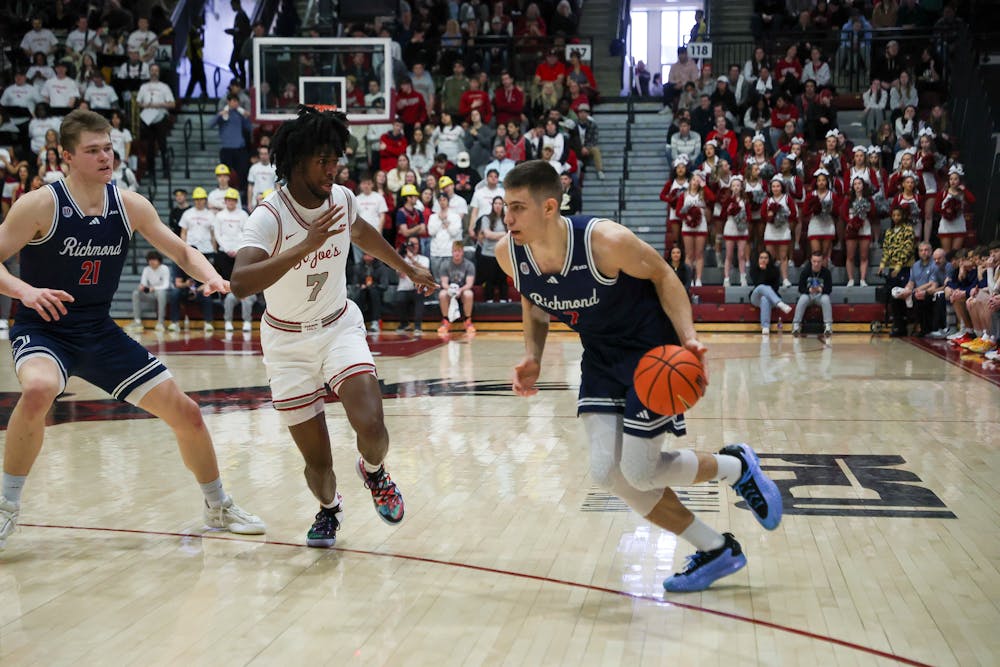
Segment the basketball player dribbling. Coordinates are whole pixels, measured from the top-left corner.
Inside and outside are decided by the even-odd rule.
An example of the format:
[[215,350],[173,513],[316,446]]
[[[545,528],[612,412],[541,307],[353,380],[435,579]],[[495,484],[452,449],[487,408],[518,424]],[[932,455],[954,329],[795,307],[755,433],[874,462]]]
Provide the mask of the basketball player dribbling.
[[727,445],[716,455],[684,449],[663,451],[667,432],[679,437],[686,433],[684,415],[659,415],[641,406],[631,381],[639,359],[653,347],[667,344],[682,345],[703,360],[706,348],[697,340],[688,296],[674,272],[657,252],[624,227],[607,219],[560,215],[561,188],[558,174],[546,161],[519,163],[504,179],[508,235],[497,244],[496,257],[521,294],[526,355],[515,368],[513,389],[520,396],[534,396],[551,314],[579,333],[583,349],[578,408],[590,445],[591,478],[652,523],[683,538],[696,548],[684,571],[667,578],[662,585],[669,592],[699,591],[745,566],[747,560],[733,534],[716,532],[685,508],[671,488],[713,480],[729,482],[765,528],[773,531],[781,521],[782,503],[776,484],[763,474],[755,452],[746,444]]
[[264,522],[237,506],[223,489],[213,444],[197,404],[180,390],[163,364],[119,328],[110,316],[110,305],[119,283],[133,232],[138,231],[186,272],[202,282],[206,293],[228,292],[228,286],[202,254],[179,239],[160,220],[151,203],[137,194],[119,189],[111,183],[113,154],[108,120],[91,111],[78,110],[67,115],[59,128],[64,160],[71,168],[70,176],[19,198],[0,227],[0,257],[3,261],[20,251],[21,280],[0,267],[0,292],[22,301],[11,336],[15,370],[23,391],[9,419],[4,455],[0,520],[0,545],[15,530],[23,484],[42,447],[46,415],[70,376],[78,376],[116,397],[161,418],[174,431],[183,461],[199,483],[205,496],[204,517],[207,526],[241,534],[264,534]]
[[263,290],[268,307],[262,319],[261,340],[274,405],[305,460],[305,478],[309,488],[321,506],[307,535],[307,546],[333,547],[343,515],[324,411],[324,398],[329,392],[338,395],[357,438],[358,458],[356,470],[371,493],[377,514],[388,524],[398,524],[404,517],[403,497],[383,466],[390,442],[384,423],[381,394],[361,312],[346,294],[346,261],[353,242],[400,273],[407,275],[421,291],[437,288],[428,270],[405,263],[374,226],[361,218],[353,192],[333,182],[348,142],[348,128],[345,115],[300,106],[298,117],[281,125],[271,145],[278,178],[287,182],[256,207],[246,225],[232,276],[233,293],[240,298]]

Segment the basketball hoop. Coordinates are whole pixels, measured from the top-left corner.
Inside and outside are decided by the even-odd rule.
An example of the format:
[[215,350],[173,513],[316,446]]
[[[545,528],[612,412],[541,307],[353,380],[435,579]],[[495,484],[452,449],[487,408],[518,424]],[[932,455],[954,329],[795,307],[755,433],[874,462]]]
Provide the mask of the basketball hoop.
[[338,105],[332,104],[308,104],[319,112],[334,111],[338,111],[339,109]]

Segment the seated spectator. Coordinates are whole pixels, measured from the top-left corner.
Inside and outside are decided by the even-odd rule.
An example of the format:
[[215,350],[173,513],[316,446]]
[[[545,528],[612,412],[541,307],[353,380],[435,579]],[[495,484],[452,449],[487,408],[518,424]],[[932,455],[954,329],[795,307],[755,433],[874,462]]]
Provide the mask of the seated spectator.
[[811,305],[819,304],[822,310],[824,325],[823,337],[829,338],[833,333],[832,328],[833,320],[830,296],[832,289],[832,278],[830,270],[824,266],[824,259],[821,252],[814,252],[810,258],[810,265],[800,271],[798,290],[800,295],[795,308],[793,323],[792,336],[799,336],[801,332],[801,324],[807,308]]
[[892,40],[887,43],[883,53],[880,57],[873,59],[872,70],[872,76],[879,79],[883,88],[888,91],[891,87],[897,85],[899,77],[904,68],[904,60],[900,53],[899,44],[896,40]]
[[448,161],[454,163],[459,153],[464,150],[464,138],[465,132],[462,126],[455,124],[451,113],[442,109],[439,126],[434,130],[431,140],[435,144],[437,152],[445,155]]
[[744,65],[742,71],[743,78],[751,85],[755,83],[758,79],[762,68],[771,69],[771,63],[766,54],[765,49],[761,46],[756,46],[753,55]]
[[141,60],[138,51],[129,51],[127,61],[121,64],[115,72],[115,87],[124,100],[130,100],[134,92],[138,90],[143,83],[149,80],[149,64]]
[[899,73],[898,79],[894,85],[890,88],[889,95],[889,108],[893,115],[893,117],[897,117],[906,107],[911,106],[915,108],[919,108],[919,97],[917,88],[912,82],[908,70],[904,70]]
[[759,42],[774,32],[782,30],[786,21],[786,9],[783,0],[753,0],[753,12],[751,16],[750,27],[755,41]]
[[771,111],[771,141],[772,145],[777,145],[780,133],[786,122],[790,120],[797,122],[799,118],[799,113],[797,108],[793,105],[789,103],[788,99],[784,94],[780,94],[775,99],[775,105]]
[[738,149],[738,141],[735,133],[726,127],[726,119],[723,115],[715,118],[715,127],[707,135],[706,141],[715,141],[717,144],[717,150],[725,154],[730,162],[735,162]]
[[396,114],[401,121],[408,136],[412,136],[414,127],[422,125],[428,118],[426,102],[421,94],[413,88],[412,81],[408,76],[399,80],[399,88],[396,95]]
[[686,156],[688,162],[695,163],[700,159],[702,139],[698,133],[691,130],[691,123],[688,118],[684,117],[678,121],[678,131],[672,135],[666,147],[667,160],[671,163],[676,159],[682,156]]
[[784,94],[793,96],[799,92],[803,75],[803,67],[798,58],[798,47],[795,43],[787,47],[784,57],[775,63],[774,74],[779,86]]
[[869,87],[862,95],[862,100],[864,107],[863,122],[866,130],[869,135],[874,134],[878,128],[882,125],[886,116],[886,111],[888,104],[888,95],[885,90],[881,87],[881,83],[878,78],[873,78]]
[[381,329],[381,320],[385,293],[389,286],[389,270],[383,263],[367,253],[363,253],[362,261],[354,264],[351,282],[351,298],[356,302],[362,313],[365,320],[369,322],[368,329],[369,333],[379,333]]
[[120,155],[116,152],[114,156],[112,178],[112,183],[116,184],[120,189],[135,192],[138,190],[138,180],[134,172],[122,160]]
[[83,97],[94,111],[108,111],[117,108],[119,104],[119,97],[114,88],[106,84],[105,80],[100,71],[96,71],[91,75],[89,84],[86,88]]
[[[932,250],[930,243],[921,243],[919,247],[919,257],[910,267],[906,267],[897,275],[890,274],[885,287],[890,290],[892,301],[893,328],[890,335],[896,337],[907,335],[906,322],[906,310],[915,306],[917,321],[920,328],[917,336],[922,337],[931,333],[933,326],[933,294],[938,286],[935,280],[937,268],[931,258]],[[910,239],[912,248],[912,235]]]
[[556,6],[556,10],[548,27],[548,33],[553,36],[558,35],[569,37],[575,36],[577,32],[578,18],[573,12],[570,3],[566,0],[561,0]]
[[687,82],[694,82],[700,77],[700,70],[697,64],[689,57],[686,46],[680,46],[677,50],[677,61],[671,65],[668,74],[667,81],[664,85],[664,100],[666,105],[670,107]]
[[810,52],[810,59],[806,63],[802,70],[801,79],[803,85],[810,80],[814,81],[818,88],[824,88],[831,85],[832,75],[829,64],[822,59],[820,48],[813,47]]
[[41,92],[42,99],[48,103],[54,116],[62,117],[76,106],[77,101],[81,96],[79,86],[75,80],[67,75],[67,63],[59,60],[55,65],[55,76],[46,80]]
[[[498,172],[501,182],[506,175],[516,164],[514,161],[507,158],[505,146],[498,145],[493,148],[493,155],[494,159],[485,165],[485,171],[495,170]],[[538,155],[539,159],[542,156]]]
[[[455,240],[451,248],[451,255],[438,265],[439,269],[437,274],[441,289],[439,293],[439,303],[443,320],[438,330],[438,335],[445,336],[450,332],[451,322],[458,318],[455,311],[457,305],[465,319],[464,326],[466,332],[473,335],[476,331],[472,319],[474,296],[473,287],[476,277],[474,264],[464,256],[464,248],[461,241]],[[456,306],[452,306],[453,300]]]
[[837,54],[838,62],[846,72],[863,71],[866,64],[870,62],[870,54],[872,35],[872,27],[862,13],[855,11],[854,15],[843,24],[840,30],[840,46]]
[[596,103],[599,96],[599,92],[595,78],[591,68],[587,65],[583,64],[579,50],[574,49],[570,51],[569,65],[566,72],[567,87],[571,81],[579,85],[581,93],[586,96],[591,104]]
[[757,262],[749,268],[749,282],[754,286],[749,299],[752,305],[760,308],[760,322],[762,329],[761,334],[767,336],[770,332],[771,311],[775,306],[786,315],[793,309],[782,301],[778,293],[781,275],[769,251],[764,250],[759,253]]
[[[421,336],[424,305],[424,295],[416,290],[411,278],[399,272],[396,294],[400,315],[400,322],[396,332],[401,333],[412,330],[415,336]],[[406,241],[405,248],[404,261],[408,264],[430,269],[430,260],[420,252],[420,240],[413,236]]]
[[[214,317],[214,302],[211,296],[205,295],[201,284],[187,274],[179,266],[174,265],[172,269],[172,285],[168,292],[168,304],[171,323],[167,329],[172,332],[180,331],[179,324],[182,304],[197,304],[201,307],[203,319],[203,329],[205,333],[211,333],[214,329],[213,323]],[[188,317],[186,314],[184,318],[186,329]]]
[[[962,344],[962,348],[974,353],[989,355],[997,349],[998,336],[1000,336],[1000,318],[997,314],[1000,310],[1000,242],[994,241],[989,247],[980,249],[979,270],[980,283],[970,296],[966,303],[974,332],[979,334],[979,338]],[[995,361],[998,355],[992,355],[991,359]]]
[[154,330],[161,332],[165,331],[164,322],[168,294],[171,284],[171,272],[169,267],[163,264],[163,259],[159,252],[152,250],[146,253],[147,266],[143,269],[138,287],[132,293],[133,322],[129,330],[142,331],[141,308],[143,303],[155,303],[157,311],[157,323]]
[[599,129],[597,125],[590,117],[589,105],[581,105],[578,112],[577,130],[580,136],[581,150],[581,157],[586,162],[592,162],[597,172],[598,179],[605,179],[601,149],[599,145]]
[[966,304],[974,289],[978,289],[979,283],[978,270],[976,264],[976,256],[973,250],[960,249],[955,252],[952,262],[952,271],[946,279],[945,288],[945,298],[952,306],[956,315],[958,326],[957,332],[947,336],[947,340],[952,341],[957,345],[974,340],[976,335]]
[[701,94],[707,95],[711,98],[715,91],[717,82],[717,78],[713,73],[711,62],[703,61],[699,71],[699,76],[694,82],[696,90]]
[[379,162],[379,169],[388,172],[396,167],[397,158],[401,155],[405,155],[408,142],[404,130],[404,126],[402,120],[398,118],[394,118],[389,131],[381,135],[378,146]]
[[55,77],[55,72],[53,68],[48,65],[47,57],[44,53],[38,52],[33,56],[32,63],[26,72],[27,80],[36,88],[36,92],[40,95],[45,82],[49,79]]
[[699,106],[690,113],[692,130],[702,137],[706,137],[714,128],[714,114],[711,105],[710,97],[702,94],[699,98]]
[[875,4],[872,9],[871,22],[873,28],[880,29],[896,28],[897,24],[899,5],[898,0],[881,0]]
[[126,44],[129,51],[136,51],[144,62],[150,63],[154,60],[158,43],[158,36],[149,29],[149,19],[145,17],[139,17],[137,20],[137,28],[128,36]]
[[525,114],[526,102],[524,92],[514,83],[514,79],[509,72],[503,71],[501,75],[501,87],[494,92],[494,105],[497,117],[497,122],[505,124],[512,120],[518,123],[524,122],[527,118]]
[[580,188],[575,185],[569,173],[564,173],[560,175],[560,180],[562,187],[562,194],[560,204],[560,213],[565,216],[578,215],[582,207],[582,194]]
[[[466,205],[471,204],[475,189],[481,178],[477,170],[471,166],[471,159],[468,152],[463,151],[458,154],[455,167],[446,172],[446,176],[452,180],[452,186],[454,194],[463,199]],[[459,210],[462,205],[454,202],[453,207]],[[467,205],[463,214],[468,211]]]
[[548,82],[552,83],[557,96],[561,96],[565,84],[566,74],[566,68],[564,63],[560,60],[558,50],[553,48],[546,51],[545,57],[542,62],[537,65],[534,75],[533,97],[537,97],[544,83]]
[[415,127],[413,133],[412,139],[408,144],[406,150],[406,154],[409,159],[411,168],[421,176],[425,175],[433,167],[435,152],[433,143],[421,127]]
[[777,90],[774,78],[772,76],[769,68],[763,67],[760,71],[758,78],[754,83],[749,92],[749,100],[753,103],[760,97],[764,97],[769,106],[773,108],[773,97]]
[[61,159],[59,151],[55,148],[46,148],[44,155],[40,154],[40,160],[38,173],[46,184],[50,184],[58,180],[62,180],[66,177],[68,169]]
[[34,86],[28,83],[28,78],[24,70],[18,69],[14,75],[14,82],[6,87],[0,96],[0,104],[10,116],[15,124],[22,128],[29,122],[38,103],[42,100]]
[[94,53],[100,53],[103,43],[100,30],[90,29],[87,16],[81,15],[76,19],[76,27],[68,33],[65,40],[65,44],[67,48],[78,54],[82,54],[88,51]]
[[42,19],[37,16],[31,19],[31,29],[25,33],[20,42],[20,47],[23,53],[26,58],[31,58],[36,54],[40,53],[47,57],[55,52],[58,40],[52,31],[47,28],[43,27]]

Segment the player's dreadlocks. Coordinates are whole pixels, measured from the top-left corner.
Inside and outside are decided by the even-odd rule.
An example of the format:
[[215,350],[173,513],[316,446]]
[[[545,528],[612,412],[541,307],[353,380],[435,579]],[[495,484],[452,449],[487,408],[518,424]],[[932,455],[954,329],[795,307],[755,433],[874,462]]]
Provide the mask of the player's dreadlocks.
[[344,155],[349,140],[348,120],[344,113],[337,111],[320,111],[307,105],[298,105],[298,118],[283,123],[273,138],[271,147],[277,178],[287,180],[297,161],[316,154],[324,149],[335,153],[338,157]]

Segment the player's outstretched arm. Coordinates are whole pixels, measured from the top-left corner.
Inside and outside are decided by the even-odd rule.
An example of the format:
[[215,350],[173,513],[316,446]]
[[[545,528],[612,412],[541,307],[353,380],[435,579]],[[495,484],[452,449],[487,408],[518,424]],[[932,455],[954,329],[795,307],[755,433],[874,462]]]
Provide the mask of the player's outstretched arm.
[[22,304],[37,311],[44,321],[58,320],[61,315],[67,314],[67,310],[63,302],[73,302],[73,297],[65,291],[35,287],[13,276],[3,267],[2,262],[19,252],[34,238],[44,236],[49,230],[53,216],[53,199],[46,189],[33,191],[18,199],[9,210],[6,218],[0,226],[0,293],[20,300]]
[[406,263],[395,250],[375,228],[359,217],[351,224],[351,240],[364,251],[387,265],[399,273],[406,275],[413,281],[419,293],[430,294],[439,287],[430,272],[422,266]]
[[[522,294],[521,300],[522,308],[522,323],[525,346],[525,356],[514,368],[514,374],[512,386],[514,392],[520,396],[530,396],[537,393],[536,383],[540,374],[540,364],[549,328],[550,319],[548,313],[537,307]],[[501,268],[508,276],[514,275],[509,252],[510,237],[506,236],[497,243],[495,255]]]
[[631,231],[619,224],[609,221],[598,222],[592,234],[592,247],[597,268],[606,276],[617,276],[621,271],[636,278],[650,280],[655,286],[662,308],[670,319],[682,345],[692,351],[702,360],[706,349],[697,339],[690,301],[683,285],[670,267],[657,251],[634,235]]
[[[293,267],[309,255],[324,246],[331,237],[345,232],[348,228],[344,219],[345,209],[334,204],[312,223],[305,238],[299,243],[273,256],[268,252],[259,247],[245,245],[237,253],[230,283],[233,294],[241,299],[264,290],[276,282]],[[257,216],[272,216],[266,207],[257,207],[251,215],[248,227],[244,229],[244,245],[251,229],[258,221]],[[274,228],[273,233],[278,234],[281,230]],[[270,221],[276,226],[277,222],[271,217]]]
[[152,204],[139,194],[126,191],[120,191],[132,228],[143,235],[155,248],[175,262],[185,273],[202,283],[204,294],[211,294],[215,292],[229,293],[229,282],[222,279],[210,262],[195,248],[188,245],[162,222]]

